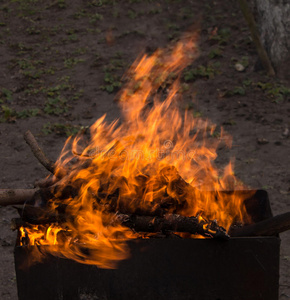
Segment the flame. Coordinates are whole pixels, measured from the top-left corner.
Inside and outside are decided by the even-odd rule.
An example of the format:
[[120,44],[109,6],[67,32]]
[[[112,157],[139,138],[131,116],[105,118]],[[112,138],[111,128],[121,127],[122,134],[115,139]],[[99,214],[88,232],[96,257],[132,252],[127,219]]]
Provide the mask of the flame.
[[68,139],[57,163],[56,176],[63,177],[58,183],[49,205],[51,210],[56,213],[64,212],[72,218],[61,224],[52,224],[48,227],[39,225],[20,229],[20,240],[24,241],[29,236],[29,245],[50,245],[43,250],[55,255],[72,259],[82,263],[93,264],[103,268],[114,268],[118,261],[128,257],[127,240],[142,236],[121,225],[115,217],[115,212],[125,210],[132,213],[145,212],[149,214],[158,213],[161,209],[163,213],[177,213],[187,216],[199,216],[200,220],[209,219],[216,219],[220,225],[228,229],[234,221],[245,221],[246,214],[243,204],[244,198],[234,193],[222,193],[222,191],[238,189],[242,187],[234,175],[232,161],[228,164],[222,172],[215,167],[214,161],[217,157],[216,149],[221,143],[230,146],[231,138],[222,130],[219,139],[212,137],[216,127],[207,120],[196,118],[188,111],[182,112],[179,107],[181,97],[179,79],[182,70],[198,56],[197,33],[185,35],[172,49],[158,50],[150,56],[145,54],[136,60],[124,76],[125,86],[119,94],[118,98],[123,114],[122,122],[116,121],[110,124],[105,121],[105,115],[99,119],[91,126],[89,140],[81,136]]

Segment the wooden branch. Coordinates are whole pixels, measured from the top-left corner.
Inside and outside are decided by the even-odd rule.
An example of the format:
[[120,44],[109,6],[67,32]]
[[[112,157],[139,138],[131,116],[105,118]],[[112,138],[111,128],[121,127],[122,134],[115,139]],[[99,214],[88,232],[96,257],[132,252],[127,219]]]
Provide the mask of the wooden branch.
[[4,206],[18,204],[22,204],[28,201],[32,200],[35,194],[38,190],[39,189],[1,189],[0,192],[0,206]]
[[275,76],[275,72],[273,68],[270,60],[267,53],[264,48],[262,44],[255,20],[251,10],[248,5],[248,4],[247,0],[239,0],[240,7],[246,21],[250,30],[251,36],[254,43],[260,59],[262,64],[266,71],[269,76]]
[[24,138],[26,142],[30,147],[34,155],[43,166],[49,171],[54,174],[55,172],[55,164],[47,158],[45,154],[38,144],[35,138],[31,132],[31,131],[28,130],[24,135]]
[[280,233],[290,229],[290,212],[286,212],[288,213],[281,214],[257,223],[242,227],[233,227],[230,231],[230,236],[235,237],[240,237],[263,236],[274,236]]

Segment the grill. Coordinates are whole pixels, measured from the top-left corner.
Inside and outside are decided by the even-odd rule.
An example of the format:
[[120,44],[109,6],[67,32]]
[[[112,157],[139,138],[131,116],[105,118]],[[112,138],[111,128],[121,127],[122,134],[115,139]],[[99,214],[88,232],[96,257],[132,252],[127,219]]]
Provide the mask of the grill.
[[[101,269],[97,267],[78,263],[70,260],[49,256],[42,261],[23,269],[23,263],[29,259],[30,252],[27,247],[15,245],[15,264],[17,279],[18,295],[20,300],[47,299],[87,299],[116,300],[130,299],[183,300],[195,299],[216,300],[240,300],[245,299],[278,300],[279,280],[279,260],[280,240],[278,236],[271,237],[254,237],[230,238],[228,241],[209,239],[156,238],[135,240],[128,242],[131,252],[131,257],[119,263],[117,269]],[[272,216],[267,193],[259,189],[253,196],[245,201],[246,207],[254,222],[262,221]]]

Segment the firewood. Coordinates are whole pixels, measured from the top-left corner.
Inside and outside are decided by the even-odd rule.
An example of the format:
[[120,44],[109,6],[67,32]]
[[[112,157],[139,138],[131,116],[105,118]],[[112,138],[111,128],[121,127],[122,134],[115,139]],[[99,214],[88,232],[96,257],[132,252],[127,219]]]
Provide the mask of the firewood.
[[18,204],[22,204],[28,201],[32,200],[35,194],[38,190],[37,188],[33,189],[1,189],[0,192],[0,206],[4,206]]
[[[223,227],[219,226],[215,220],[207,220],[197,217],[188,217],[175,214],[168,214],[161,217],[141,215],[131,214],[123,214],[119,213],[113,214],[111,213],[112,219],[111,223],[118,222],[124,226],[128,227],[136,232],[156,233],[157,232],[184,232],[192,234],[199,234],[205,237],[208,237],[222,239],[228,239],[229,237]],[[68,214],[51,212],[42,208],[29,205],[22,206],[13,206],[17,209],[22,221],[18,220],[13,222],[12,225],[13,229],[18,228],[22,226],[31,224],[36,225],[46,225],[56,223],[74,222],[74,217]]]
[[56,172],[55,171],[55,164],[47,158],[45,154],[38,144],[35,138],[31,132],[31,131],[28,130],[24,135],[24,138],[26,142],[30,147],[34,155],[38,160],[46,169],[52,173]]
[[[140,175],[135,178],[135,182],[141,182],[137,185],[134,185],[133,196],[123,196],[122,189],[128,186],[128,181],[124,176],[117,177],[111,176],[104,181],[96,191],[92,187],[88,188],[88,194],[93,202],[95,209],[106,207],[106,211],[110,212],[114,212],[118,211],[127,214],[134,214],[158,216],[162,216],[167,213],[174,213],[178,214],[187,208],[186,198],[193,204],[195,191],[193,187],[184,180],[178,173],[175,167],[165,167],[156,176],[151,178],[148,176]],[[78,197],[82,187],[87,185],[86,179],[79,179],[72,182],[67,178],[63,178],[65,183],[53,176],[52,179],[41,183],[42,187],[38,189],[33,198],[44,206],[51,200],[55,202],[56,206],[60,203],[65,203],[65,199]],[[145,201],[140,208],[140,199],[143,199],[145,191],[149,187],[159,192],[155,194],[153,201]],[[19,204],[22,202],[15,202],[11,198],[4,200],[2,205]],[[23,203],[28,200],[23,198]],[[17,197],[16,191],[14,196]]]
[[121,223],[121,224],[126,226],[137,232],[158,232],[162,231],[185,232],[193,234],[199,234],[203,236],[208,237],[222,239],[228,239],[229,237],[226,232],[224,228],[218,225],[216,221],[209,221],[201,220],[197,217],[188,217],[175,214],[168,214],[163,217],[141,216],[135,215],[117,214],[117,218]]
[[[223,228],[219,226],[216,221],[199,221],[197,217],[187,217],[176,214],[167,214],[163,216],[159,216],[130,214],[118,213],[116,215],[117,220],[122,224],[137,232],[157,232],[162,231],[185,232],[195,234],[195,233],[210,237],[219,238],[227,238],[228,236]],[[265,236],[273,236],[290,229],[290,212],[289,212],[265,220],[254,224],[239,227],[237,226],[232,226],[229,232],[229,236],[234,237]],[[42,208],[29,205],[23,206],[15,206],[24,222],[31,224],[50,224],[55,222],[62,223],[68,221],[73,222],[74,217],[63,213],[55,213]]]
[[231,237],[243,237],[248,236],[246,237],[255,236],[273,236],[290,229],[290,212],[286,212],[288,213],[281,214],[263,221],[259,222],[249,225],[241,227],[232,227],[229,233]]

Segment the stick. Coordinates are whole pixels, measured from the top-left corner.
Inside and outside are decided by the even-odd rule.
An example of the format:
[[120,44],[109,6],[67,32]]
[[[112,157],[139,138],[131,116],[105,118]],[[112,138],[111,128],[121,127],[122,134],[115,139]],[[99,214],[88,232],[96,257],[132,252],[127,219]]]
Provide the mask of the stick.
[[275,72],[273,68],[270,60],[263,46],[259,35],[254,17],[248,5],[247,0],[239,0],[240,7],[246,21],[250,30],[251,36],[254,43],[260,59],[262,64],[264,67],[266,71],[269,76],[275,76]]
[[35,194],[38,190],[39,189],[1,189],[0,192],[0,206],[4,206],[18,204],[22,204],[28,201],[32,200]]
[[43,166],[49,171],[54,174],[55,170],[55,164],[47,158],[45,154],[41,148],[39,146],[35,138],[31,132],[31,131],[28,130],[24,135],[24,138],[26,142],[30,147],[34,155]]
[[237,237],[264,236],[274,236],[280,233],[290,229],[290,212],[288,212],[265,220],[260,222],[239,228],[232,228],[230,231],[230,235],[233,237]]

